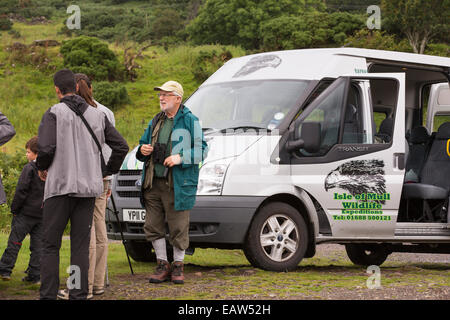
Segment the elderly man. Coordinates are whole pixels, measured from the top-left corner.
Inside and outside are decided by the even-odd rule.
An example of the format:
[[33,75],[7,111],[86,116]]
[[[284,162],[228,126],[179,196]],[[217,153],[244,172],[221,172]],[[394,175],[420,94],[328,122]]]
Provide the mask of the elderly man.
[[[198,119],[189,109],[182,104],[183,90],[182,85],[175,81],[169,81],[160,86],[153,89],[158,92],[161,111],[150,122],[140,141],[140,145],[136,156],[138,160],[145,162],[142,178],[142,193],[141,201],[146,209],[146,217],[144,227],[147,241],[151,241],[157,257],[157,267],[155,273],[149,279],[150,283],[159,283],[169,280],[177,284],[184,284],[184,268],[183,264],[185,252],[189,245],[189,210],[194,206],[199,172],[199,164],[206,156],[207,148]],[[168,225],[170,242],[173,247],[174,262],[170,265],[167,258],[166,242],[165,238],[166,232],[166,220]]]

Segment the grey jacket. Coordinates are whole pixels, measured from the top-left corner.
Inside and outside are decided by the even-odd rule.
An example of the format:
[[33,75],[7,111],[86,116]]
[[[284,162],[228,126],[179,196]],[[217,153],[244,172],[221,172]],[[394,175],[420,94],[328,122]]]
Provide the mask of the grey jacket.
[[[11,140],[16,133],[14,128],[10,122],[4,114],[0,112],[0,146]],[[0,204],[4,204],[6,201],[6,195],[2,184],[1,177],[0,175]]]
[[[103,112],[87,104],[84,99],[76,95],[63,97],[60,102],[49,109],[44,115],[39,126],[38,141],[39,152],[37,159],[37,166],[39,170],[48,170],[44,193],[44,201],[51,197],[63,195],[78,197],[99,197],[103,191],[103,177],[116,173],[119,169],[129,149],[127,143],[107,119]],[[79,110],[84,116],[97,137],[100,145],[107,144],[112,150],[111,155],[107,163],[106,170],[102,172],[99,150],[90,133],[81,119],[71,108]]]
[[[97,110],[99,110],[103,112],[107,118],[110,123],[115,127],[115,120],[114,113],[109,109],[105,106],[98,102],[99,101],[94,100],[97,105]],[[104,144],[102,146],[102,151],[104,158],[105,162],[107,163],[111,155],[112,150],[111,149],[108,145]],[[112,176],[109,176],[104,179],[106,180],[112,180]]]

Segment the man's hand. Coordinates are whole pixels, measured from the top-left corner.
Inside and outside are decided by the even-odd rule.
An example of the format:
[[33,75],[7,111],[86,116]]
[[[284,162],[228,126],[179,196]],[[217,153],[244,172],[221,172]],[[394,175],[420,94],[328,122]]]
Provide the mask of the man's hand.
[[153,146],[152,146],[149,144],[145,144],[141,146],[140,151],[142,154],[142,155],[146,156],[150,155],[153,151]]
[[173,155],[166,158],[163,164],[164,166],[169,167],[169,168],[174,166],[177,165],[181,164],[181,156],[178,154],[174,155]]
[[110,197],[112,193],[112,189],[110,187],[107,191],[106,196],[108,199]]
[[39,178],[43,181],[46,181],[47,175],[47,170],[43,171],[39,170],[38,171]]

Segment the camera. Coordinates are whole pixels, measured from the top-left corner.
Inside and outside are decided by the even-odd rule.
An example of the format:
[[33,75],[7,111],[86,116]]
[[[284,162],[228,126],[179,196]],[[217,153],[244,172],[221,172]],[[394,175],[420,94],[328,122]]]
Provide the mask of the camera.
[[156,142],[153,148],[153,161],[154,163],[163,164],[165,160],[166,156],[167,146],[167,144]]

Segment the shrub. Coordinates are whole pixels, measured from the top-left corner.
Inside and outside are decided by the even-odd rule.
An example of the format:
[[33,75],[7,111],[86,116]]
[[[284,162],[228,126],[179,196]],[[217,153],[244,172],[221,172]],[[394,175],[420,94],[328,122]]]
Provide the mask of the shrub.
[[393,35],[389,34],[384,31],[362,29],[354,34],[354,35],[346,39],[348,46],[361,48],[372,49],[384,50],[406,52],[412,52],[412,49],[408,43],[406,39],[400,41]]
[[15,192],[15,188],[19,177],[24,165],[28,162],[25,156],[25,152],[16,152],[13,156],[2,152],[0,154],[0,166],[2,174],[2,181],[5,191],[7,198],[7,202],[9,206],[12,201]]
[[9,227],[11,222],[10,206],[14,196],[16,185],[23,167],[27,162],[24,152],[18,152],[14,155],[10,155],[2,152],[0,154],[0,170],[2,178],[2,182],[6,195],[7,203],[0,206],[0,231],[9,231]]
[[450,57],[450,47],[448,44],[440,43],[431,43],[433,44],[428,44],[425,50],[425,54],[432,55],[448,57]]
[[8,18],[4,17],[0,17],[0,31],[11,30],[13,25],[13,24]]
[[203,82],[215,72],[219,68],[227,61],[233,57],[231,52],[223,47],[221,52],[217,53],[217,50],[207,51],[201,50],[195,60],[195,65],[193,66],[193,70],[194,78],[200,82]]
[[130,102],[130,100],[126,88],[121,84],[117,82],[99,82],[93,84],[94,92],[94,96],[97,101],[104,105],[112,110],[116,110],[122,106]]
[[65,66],[75,72],[85,73],[87,75],[93,80],[107,80],[111,81],[118,80],[122,80],[124,75],[124,69],[120,64],[115,54],[109,49],[107,44],[100,41],[99,39],[91,37],[82,36],[72,40],[64,41],[60,51],[64,58],[64,62]]
[[56,69],[59,64],[57,57],[49,55],[49,49],[45,47],[31,45],[29,46],[23,44],[19,42],[15,42],[12,46],[7,48],[6,50],[9,51],[9,63],[14,64],[30,65],[43,72],[52,72]]

